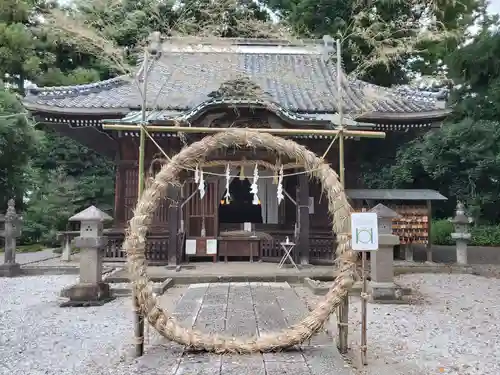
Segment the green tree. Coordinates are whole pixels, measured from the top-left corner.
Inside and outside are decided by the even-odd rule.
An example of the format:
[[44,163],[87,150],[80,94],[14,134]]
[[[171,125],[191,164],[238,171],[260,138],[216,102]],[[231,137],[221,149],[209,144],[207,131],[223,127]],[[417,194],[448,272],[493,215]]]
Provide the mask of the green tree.
[[[93,152],[80,146],[72,140],[41,131],[35,131],[32,123],[28,120],[24,109],[15,96],[2,87],[0,93],[0,211],[5,207],[8,199],[14,197],[25,205],[25,241],[54,239],[57,231],[63,229],[68,217],[86,205],[95,203],[106,209],[113,201],[113,166]],[[43,14],[54,5],[42,0],[7,0],[0,3],[0,77],[11,90],[21,94],[25,93],[25,83],[30,81],[36,84],[46,86],[70,85],[93,82],[109,77],[112,71],[106,61],[97,56],[80,50],[78,43],[45,26],[40,21]]]
[[30,81],[41,85],[54,85],[84,83],[90,82],[109,73],[107,69],[92,55],[79,52],[75,45],[48,28],[44,28],[40,21],[43,12],[53,5],[37,0],[5,0],[0,3],[0,77],[4,82],[13,86],[19,93],[24,94],[26,81]]
[[498,28],[485,29],[474,38],[470,43],[451,54],[446,61],[449,67],[449,75],[456,85],[452,94],[451,103],[455,109],[454,118],[459,119],[467,117],[486,120],[497,121],[500,117],[500,32]]
[[[463,41],[467,36],[466,29],[473,23],[483,1],[469,0],[459,2],[451,1],[438,1],[434,2],[415,0],[376,0],[360,2],[356,0],[266,0],[265,4],[278,13],[283,20],[289,24],[298,35],[317,38],[327,34],[342,40],[344,69],[360,78],[379,85],[387,86],[407,82],[409,69],[416,69],[425,74],[435,73],[443,57]],[[427,30],[422,27],[422,19],[428,19]]]
[[108,212],[113,208],[114,190],[114,167],[112,162],[102,157],[71,139],[46,131],[40,141],[37,156],[32,161],[30,171],[31,179],[29,189],[30,193],[27,199],[27,206],[24,218],[24,229],[23,239],[24,243],[42,242],[47,245],[56,245],[56,233],[66,229],[69,217],[91,205],[95,205]]
[[465,202],[477,220],[481,218],[487,221],[496,222],[500,221],[500,214],[498,210],[500,199],[500,128],[499,122],[469,119],[465,119],[457,123],[446,123],[439,129],[428,133],[421,138],[413,141],[398,153],[397,162],[391,169],[390,173],[393,177],[393,184],[400,187],[406,185],[414,186],[419,183],[425,183],[429,187],[435,188],[452,199],[447,209],[451,210],[457,200]]
[[13,94],[1,87],[0,88],[0,211],[3,211],[6,206],[8,199],[14,198],[20,203],[23,197],[25,188],[29,177],[27,174],[29,162],[33,156],[36,149],[38,137],[33,125],[29,120],[22,105]]
[[[162,1],[154,0],[148,0],[140,2],[129,0],[118,2],[103,2],[99,0],[81,0],[76,2],[76,6],[66,13],[66,16],[52,12],[53,26],[71,35],[75,39],[83,42],[82,46],[88,53],[89,45],[100,45],[103,50],[107,48],[102,45],[108,43],[108,51],[115,55],[120,52],[110,46],[125,47],[130,52],[142,45],[149,35],[153,32],[158,31],[165,36],[187,36],[236,37],[268,37],[274,34],[276,27],[270,22],[269,14],[253,1],[247,0],[222,0],[215,2],[208,0]],[[68,15],[72,21],[68,21]]]

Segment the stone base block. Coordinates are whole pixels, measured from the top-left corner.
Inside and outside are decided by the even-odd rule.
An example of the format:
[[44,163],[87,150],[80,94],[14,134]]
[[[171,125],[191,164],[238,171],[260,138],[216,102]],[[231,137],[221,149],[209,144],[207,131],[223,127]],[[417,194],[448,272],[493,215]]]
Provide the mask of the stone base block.
[[16,263],[8,263],[4,264],[0,264],[0,277],[11,277],[20,276],[22,272],[21,273],[21,268],[20,264]]
[[166,291],[168,289],[174,286],[174,282],[172,278],[167,278],[166,280],[160,283],[156,283],[153,287],[153,292],[158,295],[163,295]]
[[182,264],[184,265],[169,265],[165,266],[165,269],[168,270],[175,270],[176,272],[180,272],[182,269],[187,270],[191,270],[196,269],[196,266],[194,265],[186,265]]
[[397,304],[406,303],[405,296],[411,295],[411,290],[406,288],[402,288],[397,285],[393,283],[370,282],[368,286],[368,291],[371,296],[370,301],[376,303],[392,303]]
[[100,306],[114,299],[111,293],[109,284],[102,282],[93,284],[80,283],[61,290],[61,296],[69,299],[70,300],[59,305],[62,307],[79,307]]

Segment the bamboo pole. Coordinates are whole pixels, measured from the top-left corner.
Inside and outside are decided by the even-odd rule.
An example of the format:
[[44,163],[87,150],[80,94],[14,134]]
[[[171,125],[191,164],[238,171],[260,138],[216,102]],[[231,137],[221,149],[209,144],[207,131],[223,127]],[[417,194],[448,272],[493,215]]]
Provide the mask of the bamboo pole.
[[362,282],[361,305],[361,358],[361,362],[363,365],[367,365],[367,300],[366,302],[367,285],[366,264],[367,252],[362,250]]
[[[338,134],[339,146],[339,175],[341,184],[345,189],[345,165],[344,138],[348,132],[344,129],[343,118],[343,106],[342,83],[342,72],[341,49],[340,39],[336,39],[336,57],[337,79],[338,110],[340,121],[340,130]],[[345,354],[348,350],[348,326],[349,304],[349,297],[347,293],[339,306],[337,315],[338,329],[337,347],[340,353]]]
[[[346,137],[373,138],[385,138],[385,132],[375,131],[336,129],[274,129],[252,128],[243,128],[253,132],[274,134],[275,135],[316,135],[335,136],[341,133]],[[183,133],[216,133],[236,130],[238,128],[220,128],[198,127],[169,126],[151,125],[147,125],[145,129],[149,132],[172,133],[182,132]],[[139,125],[113,124],[103,124],[102,126],[104,130],[125,131],[141,131],[142,127]]]
[[[136,357],[141,357],[144,353],[144,316],[140,311],[137,299],[134,292],[133,301],[135,309],[135,353]],[[138,202],[141,197],[144,189],[145,159],[146,133],[143,127],[139,127],[140,131],[139,159],[138,162]],[[143,71],[142,105],[141,109],[142,119],[142,123],[146,122],[147,91],[148,77],[148,53],[146,49],[144,52]]]

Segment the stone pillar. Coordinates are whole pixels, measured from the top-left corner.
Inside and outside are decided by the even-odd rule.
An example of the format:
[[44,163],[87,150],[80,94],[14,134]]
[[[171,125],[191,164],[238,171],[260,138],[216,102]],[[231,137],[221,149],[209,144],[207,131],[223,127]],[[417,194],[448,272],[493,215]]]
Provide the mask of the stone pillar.
[[4,222],[4,229],[0,231],[0,236],[4,238],[4,264],[0,264],[0,277],[11,277],[20,275],[21,273],[20,265],[17,263],[15,258],[16,254],[16,244],[17,238],[21,236],[22,218],[16,213],[14,200],[10,199],[8,202],[8,207],[5,215],[0,216],[0,222]]
[[310,235],[309,200],[309,176],[306,174],[302,174],[298,175],[299,182],[297,192],[297,210],[298,236],[298,242],[299,260],[301,265],[308,265],[310,260]]
[[465,215],[465,208],[463,204],[459,202],[457,205],[455,217],[450,220],[454,225],[455,229],[455,232],[451,234],[452,239],[455,239],[456,245],[457,263],[463,265],[468,265],[467,247],[471,239],[470,226],[473,220]]
[[71,261],[72,245],[71,237],[69,233],[63,233],[62,235],[62,239],[61,243],[62,247],[61,257],[61,261],[66,262],[67,262]]
[[405,253],[405,260],[409,262],[413,262],[414,260],[413,243],[411,242],[409,242],[404,245]]
[[103,260],[103,250],[107,242],[107,238],[103,236],[103,222],[113,220],[110,216],[93,206],[90,207],[70,218],[69,221],[81,221],[80,236],[75,238],[75,246],[80,248],[80,276],[78,284],[66,288],[61,292],[61,296],[69,298],[69,301],[62,304],[61,307],[94,306],[101,305],[113,299],[111,296],[109,284],[102,282]]
[[393,260],[394,254],[393,250],[395,245],[399,244],[399,237],[392,234],[392,220],[400,216],[396,212],[381,204],[379,204],[369,211],[377,213],[378,219],[378,233],[379,249],[370,253],[371,271],[371,280],[369,286],[369,290],[374,301],[379,300],[395,300],[400,293],[397,292],[398,288],[394,283],[394,271]]

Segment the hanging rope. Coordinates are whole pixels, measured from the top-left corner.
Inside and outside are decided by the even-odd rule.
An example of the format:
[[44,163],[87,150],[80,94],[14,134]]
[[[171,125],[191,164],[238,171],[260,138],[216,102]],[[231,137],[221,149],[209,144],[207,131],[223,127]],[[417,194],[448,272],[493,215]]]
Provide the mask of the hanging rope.
[[[277,168],[270,163],[258,160],[260,161],[242,161],[238,162],[224,161],[209,161],[201,163],[204,166],[218,166],[229,163],[229,164],[233,163],[236,165],[253,164],[257,164],[268,167],[273,170]],[[172,160],[159,144],[154,139],[148,131],[146,126],[143,122],[140,125],[144,131],[147,136],[164,156],[168,161]],[[282,175],[284,177],[288,177],[311,173],[315,171],[311,171],[303,170],[305,171],[296,172]],[[204,174],[213,176],[222,177],[226,177],[226,173],[220,173],[210,172],[204,171]],[[289,169],[296,168],[300,166],[300,164],[294,163],[284,164],[284,169]],[[187,171],[196,172],[196,168],[192,168],[184,166],[178,166]],[[275,179],[275,176],[260,176],[259,178],[267,179],[268,178]],[[240,178],[240,175],[231,175],[230,178]],[[332,142],[338,137],[336,136]]]

